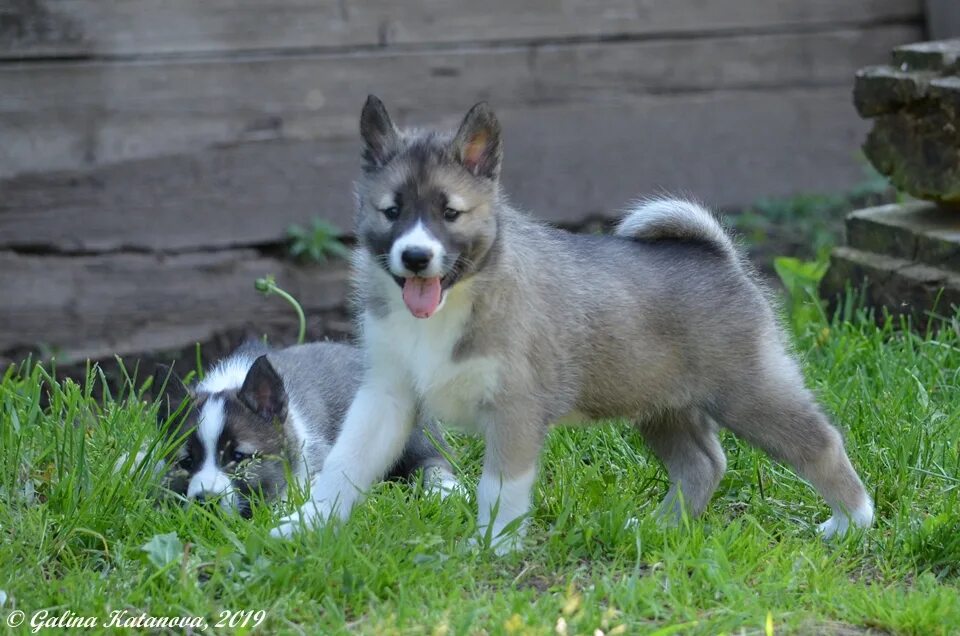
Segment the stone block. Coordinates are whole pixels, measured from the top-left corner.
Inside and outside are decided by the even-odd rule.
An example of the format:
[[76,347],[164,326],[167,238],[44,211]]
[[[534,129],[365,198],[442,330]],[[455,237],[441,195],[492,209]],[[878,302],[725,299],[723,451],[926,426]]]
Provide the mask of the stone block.
[[915,43],[897,47],[892,51],[893,65],[904,71],[923,70],[951,73],[960,72],[960,39],[951,39],[938,41]]
[[850,248],[928,265],[960,274],[960,215],[928,202],[917,201],[901,204],[893,204],[858,210],[850,214],[846,220],[847,242]]
[[918,102],[926,96],[930,80],[934,77],[929,74],[903,71],[890,66],[870,66],[859,70],[856,74],[854,88],[854,104],[859,114],[865,118],[869,118],[896,112],[911,103]]
[[864,153],[881,174],[886,175],[895,187],[919,198],[942,203],[960,209],[960,121],[960,39],[927,42],[898,47],[893,52],[892,65],[867,67],[857,72],[854,90],[854,103],[862,117],[874,119],[874,125],[863,147]]
[[833,303],[850,286],[863,290],[867,305],[875,307],[886,307],[892,314],[908,314],[919,320],[933,312],[940,315],[952,316],[960,307],[960,274],[955,272],[907,260],[860,250],[850,247],[839,247],[832,252],[830,267],[821,283],[820,292],[822,297]]

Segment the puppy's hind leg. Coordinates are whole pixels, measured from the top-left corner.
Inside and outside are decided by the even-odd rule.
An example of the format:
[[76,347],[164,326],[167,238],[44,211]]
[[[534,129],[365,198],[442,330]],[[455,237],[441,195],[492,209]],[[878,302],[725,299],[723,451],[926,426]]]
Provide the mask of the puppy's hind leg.
[[766,451],[774,458],[788,463],[822,495],[833,511],[833,516],[818,527],[825,537],[845,533],[850,526],[869,527],[874,519],[873,504],[846,453],[841,435],[829,421],[804,385],[802,377],[794,361],[784,352],[767,352],[765,362],[759,369],[740,376],[724,392],[712,408],[712,414],[719,422],[742,438]]
[[675,522],[680,520],[684,510],[691,516],[699,516],[707,505],[726,469],[726,460],[717,436],[717,426],[702,412],[694,408],[671,411],[644,422],[639,427],[647,444],[664,465],[670,480],[670,488],[660,507],[660,514],[666,521]]

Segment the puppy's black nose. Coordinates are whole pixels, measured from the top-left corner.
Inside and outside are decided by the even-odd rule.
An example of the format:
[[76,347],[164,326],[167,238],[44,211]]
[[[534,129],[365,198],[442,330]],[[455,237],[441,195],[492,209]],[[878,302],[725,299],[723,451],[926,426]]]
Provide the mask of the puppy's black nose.
[[208,506],[212,505],[215,501],[215,497],[212,496],[206,493],[198,493],[194,498],[195,503],[199,505]]
[[434,254],[429,249],[417,247],[410,247],[403,250],[401,255],[401,259],[404,266],[413,273],[418,273],[425,269],[429,264]]

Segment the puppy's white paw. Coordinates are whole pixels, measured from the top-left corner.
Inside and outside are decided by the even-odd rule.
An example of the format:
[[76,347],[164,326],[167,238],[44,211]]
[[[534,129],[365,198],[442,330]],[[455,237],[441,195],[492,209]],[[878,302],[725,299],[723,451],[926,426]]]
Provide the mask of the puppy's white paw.
[[426,491],[431,494],[438,494],[441,499],[446,499],[449,495],[458,494],[462,495],[466,493],[465,489],[452,473],[443,468],[437,467],[432,467],[427,469],[424,475],[424,486]]
[[271,536],[277,538],[289,538],[303,529],[319,526],[329,520],[333,514],[333,507],[325,501],[317,501],[309,500],[301,506],[299,510],[282,518],[277,526],[270,531]]
[[866,503],[848,514],[837,510],[832,517],[818,526],[819,533],[826,539],[836,536],[843,536],[849,531],[854,528],[867,528],[871,526],[874,518],[874,511],[872,502],[868,501]]
[[818,525],[818,531],[823,537],[828,539],[836,535],[844,535],[849,528],[849,523],[848,518],[844,515],[831,517],[826,521]]

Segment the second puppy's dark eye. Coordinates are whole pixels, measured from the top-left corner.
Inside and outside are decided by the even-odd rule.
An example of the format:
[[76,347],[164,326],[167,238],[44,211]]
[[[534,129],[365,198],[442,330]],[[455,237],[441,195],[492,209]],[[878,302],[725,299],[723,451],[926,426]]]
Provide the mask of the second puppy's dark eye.
[[381,211],[385,218],[391,221],[396,220],[400,214],[400,210],[398,206],[391,206]]
[[443,215],[445,220],[449,221],[453,221],[457,219],[460,215],[461,211],[453,209],[448,207],[449,208],[445,208]]
[[179,461],[177,465],[181,469],[186,471],[190,471],[193,467],[193,458],[189,455]]
[[232,460],[237,463],[239,463],[249,458],[251,455],[244,453],[235,450],[232,454]]

